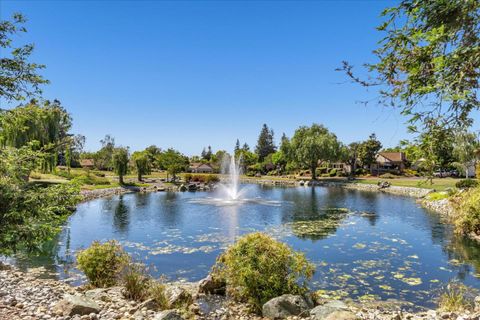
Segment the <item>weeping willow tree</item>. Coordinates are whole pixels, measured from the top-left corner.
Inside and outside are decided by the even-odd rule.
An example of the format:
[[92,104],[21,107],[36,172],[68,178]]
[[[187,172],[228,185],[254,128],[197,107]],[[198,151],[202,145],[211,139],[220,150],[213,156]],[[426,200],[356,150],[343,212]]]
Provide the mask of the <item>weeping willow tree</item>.
[[113,160],[114,170],[117,174],[119,177],[119,183],[124,185],[124,181],[123,177],[128,173],[128,167],[129,157],[128,150],[127,148],[119,147],[114,150],[113,155]]
[[17,107],[10,110],[5,110],[0,113],[0,146],[4,148],[7,147],[20,148],[27,145],[31,145],[36,150],[47,152],[40,165],[42,171],[47,172],[52,171],[57,163],[59,151],[65,149],[69,142],[70,138],[68,131],[72,124],[70,116],[62,106],[58,100],[40,102],[36,100],[31,100],[28,104]]
[[142,176],[151,173],[151,163],[150,163],[147,151],[137,151],[132,154],[132,158],[137,174],[138,180],[142,182]]

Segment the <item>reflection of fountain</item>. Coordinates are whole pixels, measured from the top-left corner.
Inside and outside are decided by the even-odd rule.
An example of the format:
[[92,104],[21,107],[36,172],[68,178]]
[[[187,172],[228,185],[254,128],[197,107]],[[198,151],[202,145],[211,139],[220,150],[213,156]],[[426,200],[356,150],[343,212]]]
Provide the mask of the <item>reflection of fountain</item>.
[[244,197],[248,190],[247,187],[240,188],[240,175],[242,174],[242,170],[240,164],[241,161],[236,161],[234,156],[231,156],[229,163],[223,164],[222,173],[228,175],[228,177],[224,183],[220,183],[217,190],[217,197],[198,198],[194,198],[189,201],[193,203],[213,205],[220,206],[237,205],[245,203],[251,203],[276,206],[281,204],[277,201],[271,201],[258,198],[249,199]]

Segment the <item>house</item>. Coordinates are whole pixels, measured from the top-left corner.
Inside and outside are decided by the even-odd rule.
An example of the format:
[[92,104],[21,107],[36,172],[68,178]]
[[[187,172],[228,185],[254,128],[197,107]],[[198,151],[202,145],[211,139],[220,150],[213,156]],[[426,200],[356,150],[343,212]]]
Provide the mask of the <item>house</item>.
[[189,172],[196,173],[213,173],[214,171],[214,170],[210,164],[200,163],[191,163],[189,167]]
[[80,162],[81,167],[85,169],[93,169],[94,167],[94,160],[92,159],[81,159]]
[[406,168],[407,160],[404,152],[381,152],[376,155],[376,163],[371,166],[372,173],[382,174],[387,172],[400,173]]

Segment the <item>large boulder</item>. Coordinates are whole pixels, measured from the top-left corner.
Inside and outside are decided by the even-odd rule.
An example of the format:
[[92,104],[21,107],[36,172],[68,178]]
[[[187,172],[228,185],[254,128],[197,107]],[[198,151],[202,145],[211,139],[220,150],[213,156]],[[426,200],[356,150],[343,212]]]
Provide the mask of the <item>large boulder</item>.
[[187,305],[191,303],[193,299],[192,300],[192,295],[184,288],[177,285],[168,285],[165,289],[165,295],[167,302],[167,307],[170,308],[174,308]]
[[107,289],[103,288],[95,288],[97,289],[92,289],[85,292],[85,296],[90,299],[98,301],[103,301],[105,302],[110,300],[107,291]]
[[177,310],[164,310],[164,311],[157,313],[153,319],[154,320],[184,320],[183,318]]
[[63,316],[86,315],[93,313],[99,313],[101,309],[93,300],[84,296],[76,295],[72,295],[66,294],[63,299],[56,304],[54,308],[56,314],[62,314]]
[[226,291],[226,282],[223,280],[216,278],[211,275],[208,275],[207,277],[199,281],[199,293],[225,295]]
[[336,312],[343,311],[348,311],[348,308],[346,304],[341,301],[335,300],[327,303],[323,305],[320,305],[316,307],[310,311],[310,316],[311,316],[316,320],[320,320],[327,319],[328,316]]
[[300,316],[304,317],[308,316],[308,311],[310,310],[310,306],[308,302],[301,296],[297,295],[286,294],[279,297],[274,298],[265,303],[262,308],[262,316],[272,319],[282,319],[286,318],[290,316]]

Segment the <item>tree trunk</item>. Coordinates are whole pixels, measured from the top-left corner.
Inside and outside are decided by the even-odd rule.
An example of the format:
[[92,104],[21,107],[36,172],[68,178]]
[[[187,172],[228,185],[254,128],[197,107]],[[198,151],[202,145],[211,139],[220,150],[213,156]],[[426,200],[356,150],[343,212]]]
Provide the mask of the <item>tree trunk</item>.
[[123,175],[119,175],[119,182],[122,186],[124,184]]
[[140,172],[138,172],[138,176],[136,177],[138,177],[138,181],[142,181],[142,176]]
[[312,180],[316,180],[316,166],[312,165],[311,168]]

